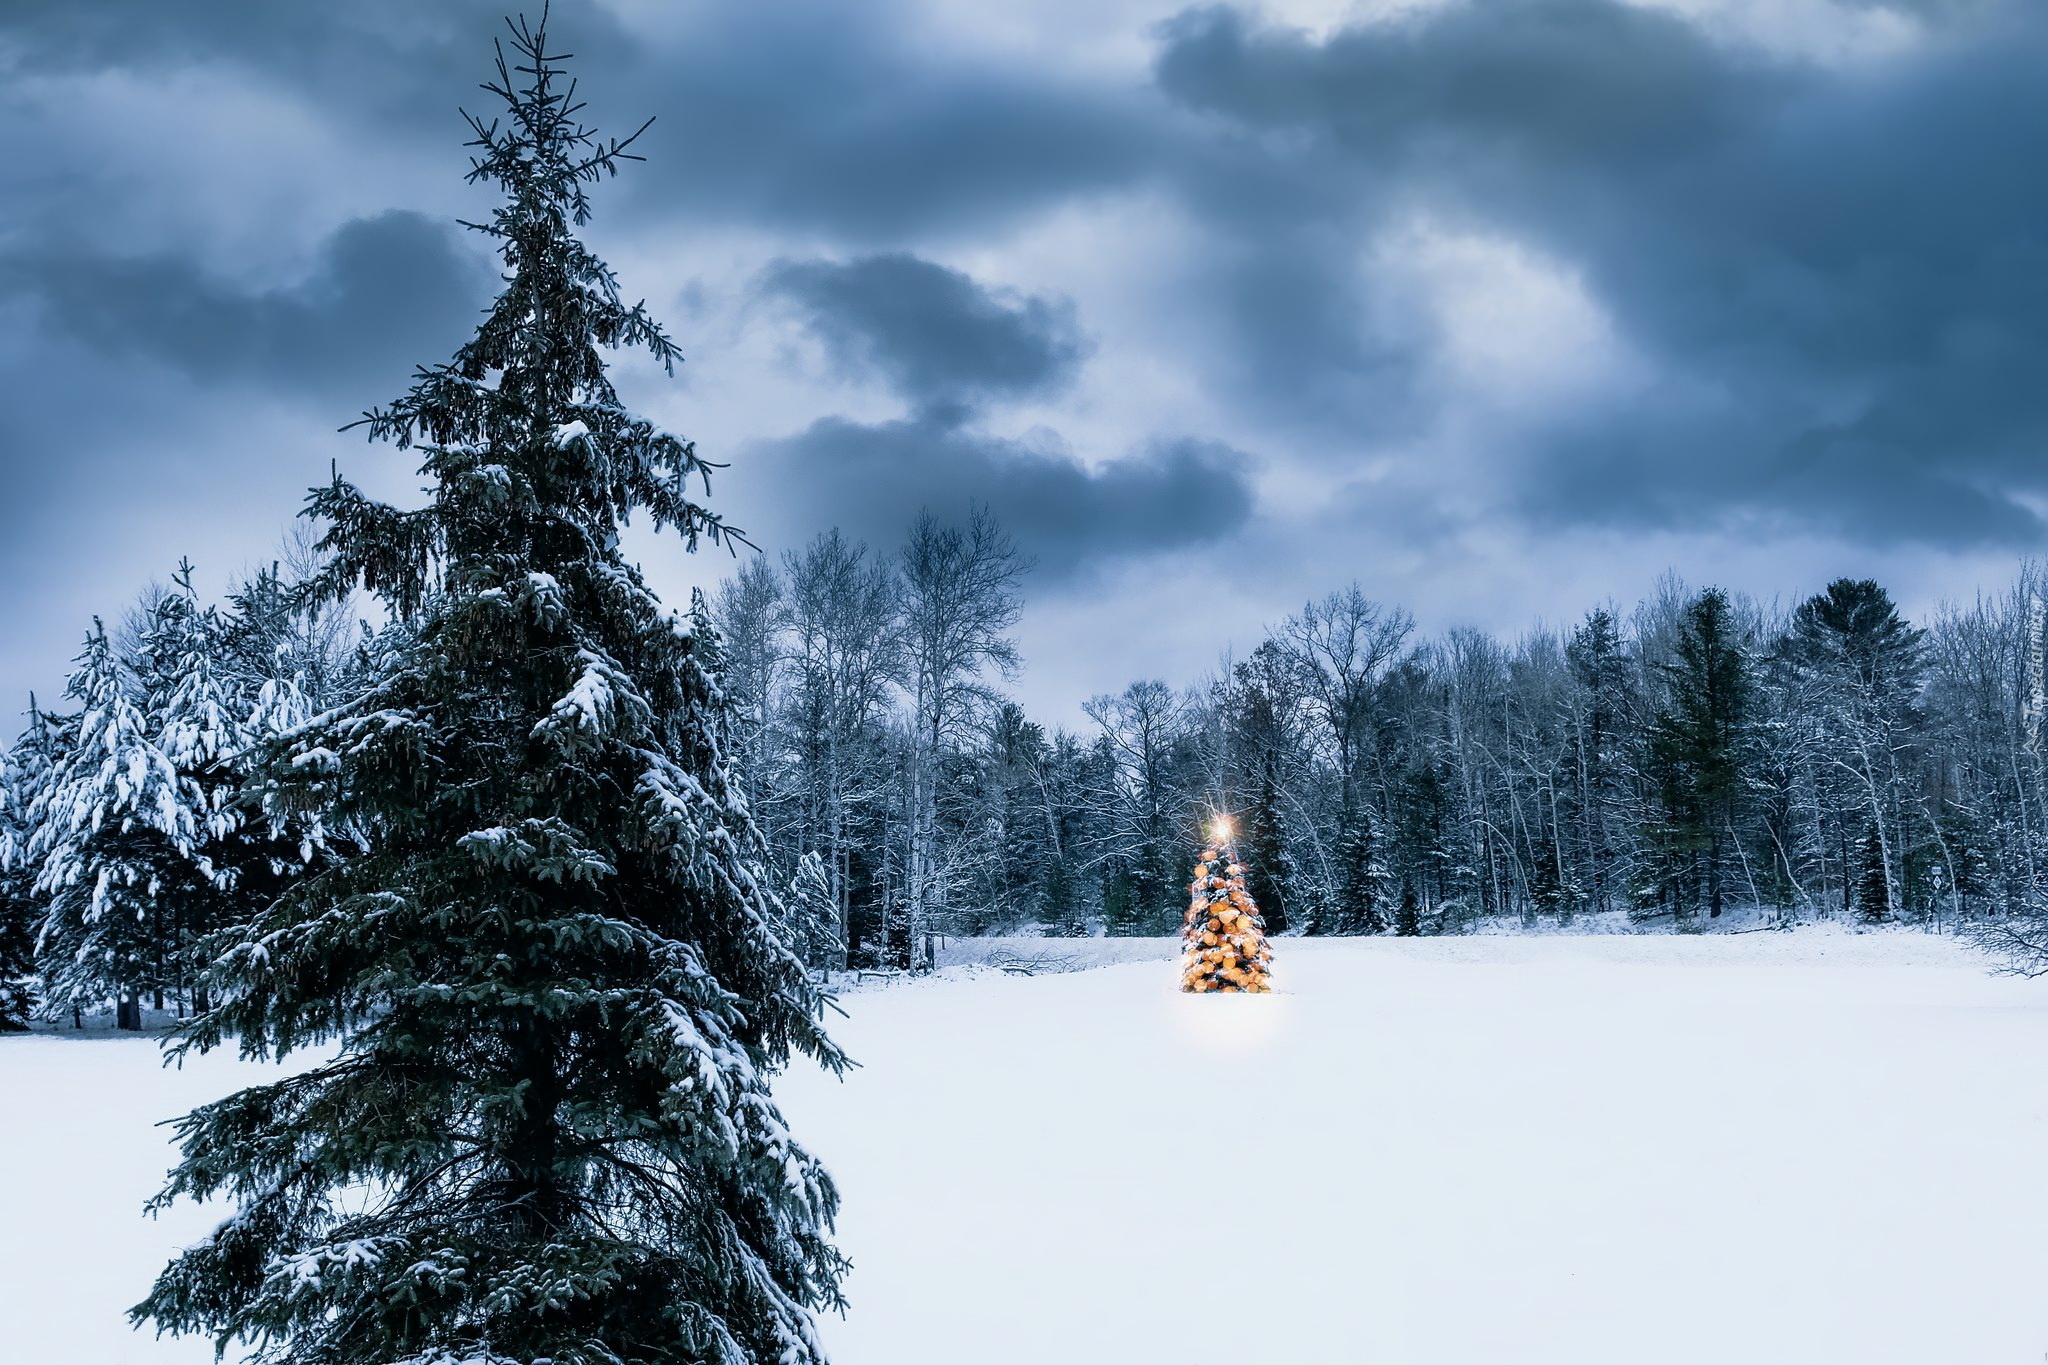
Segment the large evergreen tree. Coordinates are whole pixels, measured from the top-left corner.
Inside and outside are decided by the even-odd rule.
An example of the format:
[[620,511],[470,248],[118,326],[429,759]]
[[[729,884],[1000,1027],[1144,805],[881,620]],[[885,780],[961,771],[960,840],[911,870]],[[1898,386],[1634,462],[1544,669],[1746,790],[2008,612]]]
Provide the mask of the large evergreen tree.
[[1707,589],[1686,608],[1671,657],[1660,670],[1667,689],[1666,703],[1651,725],[1649,763],[1662,807],[1651,837],[1666,855],[1662,874],[1681,919],[1703,902],[1713,917],[1721,916],[1726,898],[1726,865],[1733,852],[1734,815],[1743,797],[1753,693],[1751,666],[1731,602],[1719,589]]
[[[1845,909],[1853,898],[1864,915],[1888,916],[1904,909],[1906,874],[1915,836],[1933,835],[1930,825],[1909,818],[1904,764],[1916,742],[1922,721],[1916,704],[1925,668],[1925,633],[1911,626],[1898,612],[1887,592],[1873,580],[1838,579],[1797,607],[1780,651],[1789,667],[1801,723],[1792,729],[1812,769],[1821,842],[1839,847]],[[1866,834],[1878,850],[1874,862],[1863,847]],[[1874,913],[1870,897],[1877,884],[1884,890]],[[1873,867],[1877,882],[1864,885]]]
[[375,503],[339,479],[310,500],[329,524],[326,591],[367,586],[408,622],[404,645],[363,695],[311,720],[276,744],[259,786],[272,812],[314,808],[365,834],[366,851],[302,877],[221,946],[214,1005],[182,1045],[274,1057],[332,1039],[335,1052],[287,1080],[243,1091],[181,1120],[182,1160],[161,1198],[229,1196],[236,1212],[166,1269],[136,1315],[171,1330],[252,1339],[262,1360],[327,1365],[819,1361],[808,1310],[837,1303],[842,1262],[825,1237],[837,1199],[828,1175],[790,1138],[769,1095],[769,1076],[796,1049],[836,1068],[844,1061],[817,1025],[819,998],[777,929],[782,914],[763,872],[764,846],[727,765],[734,711],[718,684],[718,640],[701,608],[682,621],[662,607],[618,549],[619,526],[635,508],[695,543],[731,534],[688,493],[707,468],[692,447],[626,412],[608,381],[600,347],[634,346],[669,364],[674,346],[573,233],[587,219],[587,184],[615,171],[626,147],[585,128],[542,26],[519,25],[493,85],[506,117],[474,126],[473,179],[501,187],[505,201],[481,228],[503,255],[507,286],[471,341],[367,422],[371,435],[421,450],[431,501],[413,512]]

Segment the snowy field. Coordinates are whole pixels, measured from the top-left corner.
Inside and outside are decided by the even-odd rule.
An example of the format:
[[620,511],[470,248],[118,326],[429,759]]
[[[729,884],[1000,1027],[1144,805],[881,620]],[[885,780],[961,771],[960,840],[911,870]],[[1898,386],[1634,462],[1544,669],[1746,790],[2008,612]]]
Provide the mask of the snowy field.
[[[781,1086],[790,1119],[842,1182],[852,1311],[823,1328],[836,1365],[1007,1365],[1025,1362],[1356,1362],[2034,1365],[2048,1348],[2048,984],[2002,980],[1945,938],[1811,929],[1789,934],[1281,942],[1273,997],[1180,997],[1166,945],[1118,945],[1138,959],[1082,972],[965,965],[916,983],[867,983],[847,995],[837,1033],[864,1066],[841,1084],[802,1068]],[[205,1345],[136,1337],[119,1320],[170,1250],[209,1222],[189,1208],[152,1224],[137,1215],[169,1157],[157,1121],[254,1072],[218,1058],[167,1074],[146,1040],[50,1036],[0,1041],[0,1359],[75,1365],[209,1360]],[[1066,967],[1088,947],[1042,943]]]

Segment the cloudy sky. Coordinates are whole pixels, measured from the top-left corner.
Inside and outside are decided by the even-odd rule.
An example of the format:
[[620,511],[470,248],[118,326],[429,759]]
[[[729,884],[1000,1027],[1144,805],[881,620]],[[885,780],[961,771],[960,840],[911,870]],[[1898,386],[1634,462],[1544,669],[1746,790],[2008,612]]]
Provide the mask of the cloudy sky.
[[[1299,0],[1256,8],[1150,0],[563,1],[553,19],[600,127],[625,132],[652,114],[643,164],[601,190],[591,238],[689,356],[677,380],[627,364],[628,400],[729,465],[713,501],[773,553],[832,525],[888,547],[922,503],[948,516],[988,501],[1033,556],[1023,692],[1054,717],[1139,675],[1185,681],[1305,599],[1353,579],[1434,629],[1568,621],[1603,598],[1635,599],[1663,569],[1767,596],[1806,593],[1838,573],[1878,575],[1915,611],[2001,583],[2043,541],[2048,475],[2048,5],[2030,0]],[[493,264],[455,220],[488,210],[467,185],[458,105],[478,109],[502,0],[10,0],[0,30],[0,696],[56,687],[84,625],[189,554],[210,590],[262,559],[329,461],[389,497],[413,496],[411,461],[335,429],[459,343],[493,285]],[[647,538],[634,546],[666,591],[714,578],[729,565]]]

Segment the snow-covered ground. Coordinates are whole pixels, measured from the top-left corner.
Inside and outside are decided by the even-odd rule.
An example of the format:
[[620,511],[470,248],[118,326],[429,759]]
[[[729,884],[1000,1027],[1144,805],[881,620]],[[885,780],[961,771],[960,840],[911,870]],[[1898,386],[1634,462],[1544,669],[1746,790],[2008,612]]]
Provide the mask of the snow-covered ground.
[[[852,1311],[823,1329],[837,1365],[1042,1362],[1466,1362],[2021,1365],[2048,1351],[2048,985],[1989,977],[1979,958],[1941,937],[1806,929],[1795,933],[1281,942],[1272,997],[1178,996],[1167,944],[1117,947],[1141,959],[1082,972],[962,965],[920,982],[868,982],[846,995],[837,1033],[863,1065],[841,1084],[800,1068],[780,1088],[793,1125],[841,1180]],[[143,1040],[0,1039],[0,1358],[71,1365],[207,1360],[205,1345],[134,1337],[119,1321],[168,1251],[208,1222],[192,1209],[150,1224],[136,1215],[169,1155],[154,1122],[233,1085],[248,1069],[218,1058],[167,1074]],[[1093,946],[1031,943],[1071,966]]]

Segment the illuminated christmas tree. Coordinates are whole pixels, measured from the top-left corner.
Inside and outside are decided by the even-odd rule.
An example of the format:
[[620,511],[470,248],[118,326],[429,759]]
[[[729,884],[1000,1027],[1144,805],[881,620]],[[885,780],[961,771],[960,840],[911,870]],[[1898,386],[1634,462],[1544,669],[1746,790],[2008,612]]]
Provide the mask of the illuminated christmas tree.
[[1268,992],[1271,951],[1257,907],[1244,886],[1245,870],[1231,849],[1231,824],[1221,817],[1212,825],[1210,842],[1201,853],[1190,888],[1191,900],[1185,922],[1182,990],[1190,992]]

